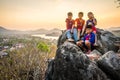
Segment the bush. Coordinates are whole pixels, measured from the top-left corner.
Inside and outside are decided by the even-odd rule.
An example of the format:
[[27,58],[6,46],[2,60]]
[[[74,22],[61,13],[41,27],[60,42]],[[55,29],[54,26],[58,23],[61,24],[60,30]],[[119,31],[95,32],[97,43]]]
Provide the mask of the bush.
[[37,46],[38,49],[44,52],[50,52],[50,49],[48,45],[44,42],[39,42]]

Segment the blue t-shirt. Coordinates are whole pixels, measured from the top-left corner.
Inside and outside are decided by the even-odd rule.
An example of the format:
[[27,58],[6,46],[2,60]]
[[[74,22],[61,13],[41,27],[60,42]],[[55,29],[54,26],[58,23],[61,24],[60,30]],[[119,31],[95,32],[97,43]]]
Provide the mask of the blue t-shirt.
[[95,35],[92,31],[90,34],[86,34],[83,39],[83,41],[88,40],[90,40],[88,41],[92,43],[90,44],[94,44],[95,42]]

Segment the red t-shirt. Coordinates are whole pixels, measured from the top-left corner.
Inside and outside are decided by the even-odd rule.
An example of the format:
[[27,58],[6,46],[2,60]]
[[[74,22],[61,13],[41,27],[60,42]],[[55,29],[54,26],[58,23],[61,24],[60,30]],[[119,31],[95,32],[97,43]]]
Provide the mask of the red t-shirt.
[[66,22],[66,26],[67,30],[70,29],[72,29],[72,27],[75,23],[73,19],[71,20],[67,18],[65,22]]
[[77,29],[82,30],[83,26],[84,26],[85,20],[77,18],[75,21],[76,24],[77,22]]

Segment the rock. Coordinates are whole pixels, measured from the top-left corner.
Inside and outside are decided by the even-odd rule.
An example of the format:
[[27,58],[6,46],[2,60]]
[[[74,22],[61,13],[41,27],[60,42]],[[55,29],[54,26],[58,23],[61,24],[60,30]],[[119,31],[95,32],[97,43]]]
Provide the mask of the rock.
[[99,51],[95,50],[94,50],[89,54],[86,55],[92,60],[96,60],[95,61],[102,55]]
[[48,67],[45,74],[45,80],[54,80],[52,78],[54,70],[53,68],[54,66],[54,59],[52,59],[48,61]]
[[[119,48],[120,47],[116,47],[114,43],[117,41],[120,41],[120,38],[117,37],[110,32],[108,31],[100,31],[99,29],[98,34],[98,41],[100,45],[101,43],[101,46],[99,47],[101,50],[98,49],[100,52],[104,54],[105,53],[111,50],[117,52]],[[100,33],[100,34],[99,35],[99,33]]]
[[95,50],[94,50],[89,54],[99,55],[97,56],[102,56],[102,55],[99,51]]
[[66,32],[67,31],[62,31],[62,33],[59,38],[58,40],[57,47],[58,47],[63,44],[66,40],[67,39]]
[[106,53],[101,57],[99,58],[98,62],[97,62],[99,67],[108,75],[114,80],[120,80],[120,57],[112,51],[110,51]]
[[74,44],[69,42],[65,42],[63,45],[59,46],[59,48],[57,50],[55,59],[48,65],[48,68],[46,72],[47,73],[49,73],[45,75],[47,76],[45,77],[48,77],[44,80],[107,80],[107,77],[103,71],[101,71],[101,69],[97,67],[97,65],[88,58],[81,50],[81,49]]
[[[117,41],[120,41],[120,38],[117,37],[110,32],[109,31],[105,31],[101,29],[97,29],[98,32],[97,33],[98,42],[99,46],[94,48],[99,51],[99,52],[103,54],[111,50],[115,51],[116,53],[118,51],[119,47],[117,47],[113,44]],[[61,45],[65,42],[67,38],[66,35],[66,31],[64,31],[60,37],[59,37],[57,46],[59,47]]]

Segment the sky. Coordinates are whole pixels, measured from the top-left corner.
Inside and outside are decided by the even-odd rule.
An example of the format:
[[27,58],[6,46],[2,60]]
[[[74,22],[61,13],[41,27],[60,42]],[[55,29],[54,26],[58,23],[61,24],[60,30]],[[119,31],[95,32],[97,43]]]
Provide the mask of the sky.
[[87,20],[87,14],[89,11],[93,12],[98,22],[98,24],[96,27],[100,28],[104,28],[105,29],[111,27],[119,27],[120,25],[120,8],[116,8],[118,4],[114,2],[116,1],[114,0],[0,0],[0,26],[2,26],[8,29],[21,30],[34,30],[42,28],[47,29],[57,28],[61,29],[65,29],[65,19],[67,18],[67,14],[68,12],[72,12],[73,14],[73,19],[77,18],[78,12],[84,12],[84,16],[83,19]]

